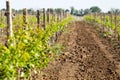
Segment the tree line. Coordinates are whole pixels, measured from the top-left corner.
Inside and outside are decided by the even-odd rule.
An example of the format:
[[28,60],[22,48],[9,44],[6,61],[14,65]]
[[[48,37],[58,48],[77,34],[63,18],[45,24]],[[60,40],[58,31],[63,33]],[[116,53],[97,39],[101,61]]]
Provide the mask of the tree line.
[[[56,11],[56,13],[60,13],[61,11],[65,12],[69,12],[69,10],[67,9],[58,8],[52,9],[54,8],[49,8],[51,14],[53,11]],[[32,8],[28,8],[30,9],[27,9],[27,13],[32,15],[36,14],[36,10]],[[12,13],[22,14],[23,13],[23,9],[18,9],[20,10],[14,9],[12,7]],[[7,10],[4,8],[0,10],[1,11],[5,12]],[[44,9],[39,9],[42,11]]]
[[[73,7],[71,7],[71,9],[70,13],[73,15],[79,16],[83,16],[91,13],[105,13],[101,11],[103,10],[97,6],[92,6],[92,7],[84,9],[80,9],[78,10]],[[117,9],[113,8],[111,9],[107,12],[105,12],[109,14],[112,13],[114,14],[115,13],[120,13],[120,9]]]
[[[58,13],[60,13],[60,11],[68,12],[73,15],[79,16],[83,16],[91,13],[103,13],[101,8],[100,8],[97,6],[92,6],[92,7],[84,9],[78,9],[80,10],[73,8],[75,7],[70,7],[70,11],[69,9],[55,8],[56,9],[50,8],[50,13],[54,12],[53,11],[53,10],[57,12]],[[107,12],[105,12],[109,14],[110,13],[120,13],[120,9],[117,9],[113,8],[111,9]],[[27,13],[32,15],[36,14],[36,10],[32,9],[34,8],[29,8],[28,10],[27,8]],[[17,9],[12,9],[12,13],[15,13],[22,14],[23,10],[22,9],[16,10]],[[4,8],[0,10],[1,11],[5,12],[7,10]]]

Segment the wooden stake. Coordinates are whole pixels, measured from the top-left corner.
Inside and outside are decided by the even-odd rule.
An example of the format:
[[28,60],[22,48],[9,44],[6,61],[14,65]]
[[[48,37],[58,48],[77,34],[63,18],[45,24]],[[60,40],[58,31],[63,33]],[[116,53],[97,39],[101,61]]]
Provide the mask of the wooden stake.
[[113,22],[112,17],[112,13],[110,13],[109,16],[110,22],[110,26],[109,30],[110,34],[112,34],[111,29],[112,31],[112,24]]
[[7,0],[6,3],[6,11],[7,23],[7,37],[8,41],[10,36],[11,38],[13,36],[12,23],[12,14],[10,2],[11,1]]
[[69,15],[67,10],[65,13],[65,17],[66,19]]
[[103,15],[103,32],[105,32],[105,25],[104,25],[106,22],[105,18],[106,16],[104,12]]
[[50,9],[47,9],[47,21],[49,25],[50,23]]
[[1,17],[0,16],[2,22],[3,15],[3,11],[0,12],[1,13],[0,15]]
[[23,10],[23,18],[24,26],[24,30],[27,30],[27,9],[25,7]]
[[63,20],[65,17],[65,10],[63,10]]
[[117,38],[117,13],[115,12],[114,20],[115,28],[115,38]]
[[37,10],[37,17],[36,15],[37,19],[37,25],[39,29],[40,26],[40,12],[41,11]]
[[60,21],[62,21],[63,17],[62,11],[63,12],[61,9],[60,14]]
[[57,12],[57,22],[61,21],[60,20],[60,13]]
[[[118,41],[120,41],[120,35],[118,30]],[[120,13],[118,13],[118,16],[120,16]],[[117,20],[118,24],[116,25],[119,25],[119,20],[118,22]]]
[[[103,28],[102,29],[103,25],[103,13],[100,14],[100,18],[101,22],[100,20],[101,28],[102,30]],[[103,32],[103,30],[100,31]]]
[[56,12],[57,11],[53,10],[53,21],[56,22]]
[[43,9],[43,25],[44,31],[46,28],[46,12],[44,7]]

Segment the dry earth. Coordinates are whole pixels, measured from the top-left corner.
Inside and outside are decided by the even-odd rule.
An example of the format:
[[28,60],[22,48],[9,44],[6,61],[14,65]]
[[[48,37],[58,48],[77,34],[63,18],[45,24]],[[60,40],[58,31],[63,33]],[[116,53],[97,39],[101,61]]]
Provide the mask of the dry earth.
[[45,74],[43,76],[43,80],[120,80],[120,47],[116,46],[112,44],[108,41],[107,40],[102,38],[96,30],[91,26],[80,21],[76,21],[69,27],[69,31],[66,32],[62,34],[58,42],[64,45],[65,47],[64,54],[60,55],[54,62],[51,62],[47,68],[43,70]]

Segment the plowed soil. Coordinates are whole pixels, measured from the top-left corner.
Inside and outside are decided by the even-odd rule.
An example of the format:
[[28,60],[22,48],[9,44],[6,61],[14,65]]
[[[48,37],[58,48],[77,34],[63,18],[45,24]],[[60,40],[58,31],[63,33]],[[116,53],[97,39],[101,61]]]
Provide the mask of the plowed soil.
[[62,54],[53,62],[51,62],[47,68],[43,70],[45,74],[43,76],[43,80],[120,80],[120,49],[119,45],[113,45],[112,43],[105,39],[101,37],[97,31],[93,27],[88,24],[84,23],[85,22],[76,21],[70,26],[68,31],[62,34],[58,42],[64,45],[65,47],[64,54]]

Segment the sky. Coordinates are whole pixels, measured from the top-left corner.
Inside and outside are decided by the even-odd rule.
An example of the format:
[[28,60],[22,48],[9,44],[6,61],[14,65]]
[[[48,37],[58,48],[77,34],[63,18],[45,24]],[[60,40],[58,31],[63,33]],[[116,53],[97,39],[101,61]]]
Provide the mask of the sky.
[[[70,9],[71,6],[75,7],[77,9],[83,9],[90,8],[92,6],[97,6],[101,8],[103,12],[104,11],[105,12],[111,9],[112,8],[116,8],[120,9],[120,0],[11,0],[11,4],[12,8],[18,9],[29,8],[37,9],[44,8],[59,8]],[[5,8],[6,4],[5,5],[6,1],[7,0],[0,0],[0,9],[3,8]]]

